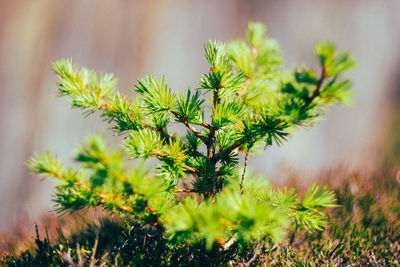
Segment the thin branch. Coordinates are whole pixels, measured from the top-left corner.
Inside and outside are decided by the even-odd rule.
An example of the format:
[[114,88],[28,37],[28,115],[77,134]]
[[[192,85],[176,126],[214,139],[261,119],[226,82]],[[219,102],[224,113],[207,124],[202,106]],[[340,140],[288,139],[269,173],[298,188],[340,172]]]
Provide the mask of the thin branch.
[[89,267],[94,267],[96,263],[96,260],[95,255],[97,250],[99,238],[99,230],[100,232],[99,226],[100,228],[98,220],[96,218],[96,227],[95,232],[96,236],[94,245],[92,249],[92,253],[90,258]]
[[[187,164],[182,164],[181,166],[185,169],[189,171],[190,172],[194,173],[198,173],[199,172],[195,169],[191,167],[186,165]],[[166,157],[166,156],[162,151],[158,150],[152,150],[151,153],[152,153],[156,156],[161,157]]]
[[[211,158],[215,153],[215,136],[216,130],[213,126],[210,130],[210,133],[208,137],[206,145],[207,145],[207,157]],[[219,96],[219,89],[221,89],[222,88],[221,83],[218,83],[218,84],[214,90],[213,91],[213,108],[211,116],[211,120],[212,120],[211,124],[214,125],[214,113],[217,107],[221,100]],[[215,74],[215,70],[213,66],[212,70]]]
[[167,128],[155,128],[156,131],[159,132],[160,136],[166,140],[166,141],[170,141],[170,140],[174,142],[176,141],[176,138],[174,137],[169,135],[166,129]]
[[244,168],[241,180],[240,187],[240,193],[243,194],[243,186],[246,170],[247,168],[248,158],[250,147],[246,150],[244,162]]
[[219,104],[221,100],[218,93],[219,93],[219,89],[221,89],[222,88],[220,82],[215,89],[213,91],[213,104],[214,110],[218,104]]
[[230,248],[234,243],[236,241],[237,235],[236,233],[234,236],[233,236],[222,246],[224,250],[226,250]]
[[186,165],[187,164],[182,164],[182,167],[190,172],[194,173],[198,173],[199,172],[195,169],[191,167]]
[[324,67],[322,67],[321,74],[319,80],[317,81],[316,88],[313,93],[306,101],[306,106],[307,106],[312,103],[314,99],[320,95],[320,91],[323,83],[326,77],[326,68]]
[[200,125],[210,130],[213,129],[213,126],[212,126],[206,122],[204,120]]
[[244,144],[245,141],[243,139],[242,141],[238,141],[233,144],[227,148],[221,151],[220,151],[214,155],[212,159],[216,162],[217,161],[221,159],[224,156],[229,154],[234,150]]
[[254,254],[250,260],[243,265],[247,267],[249,266],[255,261],[260,253],[262,245],[261,242],[258,242],[257,246],[255,250]]
[[187,118],[184,117],[179,114],[175,111],[171,111],[172,114],[180,121],[191,131],[195,134],[195,136],[202,140],[205,143],[207,143],[207,137],[206,137],[199,132],[195,127],[188,122]]
[[[207,141],[206,146],[207,144],[207,156],[210,160],[215,154],[215,128],[213,127],[210,131]],[[214,113],[220,100],[218,93],[221,86],[222,85],[218,84],[217,88],[214,89],[213,94],[213,108],[211,116],[212,124],[213,126],[214,124]],[[214,196],[216,189],[217,176],[214,176],[211,182],[212,189],[211,190],[211,196]]]

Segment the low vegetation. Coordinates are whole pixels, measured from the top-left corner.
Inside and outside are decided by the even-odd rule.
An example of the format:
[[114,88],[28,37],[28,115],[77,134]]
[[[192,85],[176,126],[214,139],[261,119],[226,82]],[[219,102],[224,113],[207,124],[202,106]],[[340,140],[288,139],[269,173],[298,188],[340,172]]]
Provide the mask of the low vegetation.
[[[30,249],[22,251],[9,250],[1,252],[0,263],[6,266],[111,266],[229,266],[246,265],[254,256],[255,251],[259,253],[250,266],[400,266],[400,179],[396,168],[387,165],[370,175],[364,175],[339,169],[321,174],[326,178],[320,183],[327,183],[335,192],[340,206],[329,211],[328,218],[328,225],[323,232],[291,231],[282,244],[269,243],[257,248],[257,244],[250,244],[245,246],[233,245],[230,250],[221,252],[219,247],[207,251],[201,243],[195,246],[184,244],[172,247],[156,234],[150,232],[131,221],[128,225],[122,218],[104,216],[96,222],[90,216],[85,223],[86,227],[76,225],[73,230],[65,234],[60,230],[58,235],[49,240],[45,234],[38,236]],[[68,224],[77,218],[63,215],[60,229],[65,229]],[[40,232],[45,233],[46,224],[39,224]],[[294,188],[298,181],[292,181]],[[15,243],[22,241],[14,239]],[[299,193],[303,190],[298,188]]]

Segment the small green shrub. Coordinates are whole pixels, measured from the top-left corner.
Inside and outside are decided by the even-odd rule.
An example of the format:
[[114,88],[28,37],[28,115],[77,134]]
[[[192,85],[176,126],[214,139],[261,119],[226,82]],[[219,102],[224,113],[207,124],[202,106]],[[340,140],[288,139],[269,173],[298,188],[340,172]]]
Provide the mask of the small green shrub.
[[[30,167],[35,173],[59,179],[55,194],[56,210],[62,212],[97,206],[118,214],[127,221],[140,225],[160,238],[160,242],[165,242],[178,250],[181,244],[207,251],[216,251],[214,257],[223,257],[232,246],[245,248],[257,243],[259,248],[264,244],[281,242],[290,229],[321,230],[326,224],[325,208],[335,206],[335,194],[314,184],[301,200],[293,189],[277,189],[262,180],[249,177],[245,180],[248,157],[258,149],[283,143],[297,127],[310,125],[324,114],[327,107],[348,101],[351,94],[351,81],[340,79],[339,74],[354,67],[356,62],[346,53],[336,53],[335,47],[330,42],[319,42],[314,50],[321,66],[320,74],[306,67],[292,71],[285,70],[281,67],[282,57],[277,42],[265,36],[266,28],[260,23],[249,23],[246,40],[239,40],[225,44],[221,42],[211,41],[205,46],[206,59],[210,65],[209,73],[202,75],[197,89],[176,93],[169,88],[164,77],[157,79],[152,75],[140,80],[133,90],[138,94],[134,100],[114,90],[117,82],[112,74],[97,75],[91,70],[83,68],[79,70],[68,60],[61,60],[52,65],[58,77],[58,91],[60,96],[70,97],[72,107],[81,109],[88,113],[98,112],[107,122],[112,123],[114,132],[125,137],[122,149],[108,149],[102,136],[92,134],[76,149],[74,159],[81,165],[77,168],[65,167],[58,158],[49,153],[39,154],[30,160]],[[240,154],[244,154],[244,167],[241,173],[238,168]],[[159,162],[154,169],[144,162],[153,158]],[[126,162],[128,158],[142,159],[141,163]],[[186,129],[186,134],[181,134],[180,125]]]

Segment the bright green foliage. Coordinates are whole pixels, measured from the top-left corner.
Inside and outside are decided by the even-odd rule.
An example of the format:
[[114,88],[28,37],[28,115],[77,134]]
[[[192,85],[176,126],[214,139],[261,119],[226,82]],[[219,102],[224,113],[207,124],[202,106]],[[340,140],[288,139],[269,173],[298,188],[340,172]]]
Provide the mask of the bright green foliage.
[[[318,43],[315,52],[321,63],[320,75],[306,67],[289,72],[281,68],[282,57],[277,42],[266,37],[265,25],[250,22],[246,40],[238,40],[226,44],[211,40],[205,47],[206,58],[210,66],[209,72],[200,77],[200,88],[177,93],[170,89],[164,76],[160,79],[150,76],[140,80],[134,90],[138,95],[134,102],[115,90],[116,80],[109,74],[97,76],[93,71],[85,69],[78,70],[70,60],[61,60],[53,64],[59,80],[59,96],[69,96],[74,107],[90,112],[99,111],[106,121],[112,123],[115,133],[124,135],[124,151],[108,150],[103,139],[97,136],[91,136],[77,149],[75,160],[81,164],[77,170],[65,167],[55,158],[48,154],[40,155],[31,160],[30,165],[35,172],[60,179],[55,196],[59,211],[77,210],[87,206],[101,206],[106,209],[134,216],[137,220],[165,230],[171,240],[194,242],[205,240],[209,249],[216,243],[227,249],[230,240],[245,242],[256,240],[264,242],[281,240],[291,223],[298,228],[304,227],[310,231],[322,229],[326,222],[322,209],[334,206],[335,198],[331,192],[314,185],[301,201],[292,190],[278,190],[255,179],[245,179],[245,172],[239,173],[238,168],[240,153],[245,153],[245,171],[249,153],[258,148],[283,143],[297,126],[309,125],[324,113],[327,106],[347,101],[350,94],[351,81],[339,79],[338,74],[353,67],[355,63],[348,53],[335,54],[335,47],[330,43]],[[157,159],[159,163],[156,171],[142,171],[144,165],[130,170],[124,160],[127,156],[133,159]],[[174,127],[178,122],[187,130],[186,134],[179,134]]]
[[270,236],[273,240],[281,240],[284,234],[282,227],[288,227],[289,223],[285,210],[279,208],[271,201],[261,198],[262,193],[268,189],[268,186],[262,187],[258,186],[257,190],[251,191],[245,190],[242,196],[237,187],[227,186],[222,192],[217,195],[215,199],[208,199],[200,203],[194,198],[185,198],[181,205],[177,205],[166,214],[165,219],[171,237],[176,237],[188,241],[196,242],[200,238],[205,238],[207,242],[207,246],[211,248],[214,241],[220,242],[222,246],[229,238],[234,236],[238,240],[248,242],[252,240],[262,240],[266,235]]
[[55,198],[58,212],[73,211],[81,209],[88,206],[101,206],[111,211],[118,211],[128,214],[135,214],[136,218],[148,222],[156,221],[158,213],[163,213],[173,202],[174,197],[170,189],[166,184],[150,175],[148,170],[142,166],[141,168],[128,169],[123,161],[124,155],[121,151],[117,150],[108,151],[103,137],[90,135],[84,143],[77,147],[75,154],[75,160],[82,165],[78,170],[71,168],[64,167],[60,161],[49,153],[35,156],[29,163],[32,170],[37,173],[46,176],[58,178],[59,182],[56,187]]
[[321,226],[325,225],[326,219],[321,209],[337,206],[334,204],[335,200],[334,193],[327,191],[326,187],[321,189],[316,185],[314,184],[305,195],[303,200],[299,200],[293,188],[289,190],[286,188],[283,190],[278,189],[269,191],[263,199],[271,200],[276,205],[285,208],[289,217],[295,224],[298,229],[303,227],[309,231],[312,231],[316,229],[322,230]]

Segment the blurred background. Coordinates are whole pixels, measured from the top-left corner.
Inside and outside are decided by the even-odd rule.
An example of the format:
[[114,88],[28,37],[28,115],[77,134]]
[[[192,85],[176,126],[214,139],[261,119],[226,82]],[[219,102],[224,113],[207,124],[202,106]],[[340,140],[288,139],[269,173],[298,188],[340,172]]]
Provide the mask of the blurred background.
[[57,0],[15,1],[0,0],[0,230],[6,230],[18,220],[31,224],[42,214],[51,210],[52,183],[30,176],[24,162],[35,152],[53,151],[69,162],[74,147],[87,133],[107,128],[96,116],[85,118],[80,111],[70,109],[65,99],[56,99],[56,78],[51,69],[51,62],[63,58],[72,58],[75,64],[92,68],[99,72],[113,72],[119,79],[119,89],[129,94],[137,79],[149,74],[165,75],[171,88],[197,87],[200,74],[207,72],[208,68],[203,51],[204,44],[210,39],[226,41],[244,37],[248,21],[259,21],[267,24],[269,37],[277,39],[281,45],[286,67],[291,68],[302,63],[317,67],[312,51],[317,40],[332,40],[339,49],[350,50],[358,60],[359,67],[347,74],[354,82],[355,97],[353,107],[336,107],[327,114],[326,119],[309,129],[302,129],[280,148],[274,147],[250,161],[250,169],[275,181],[285,181],[294,171],[307,181],[316,177],[323,170],[344,166],[351,169],[365,171],[372,169],[388,157],[395,157],[393,152],[399,147],[400,136],[396,122],[400,103],[400,16],[400,0],[377,1],[371,0],[311,1],[219,0],[131,1],[83,0],[79,1]]

